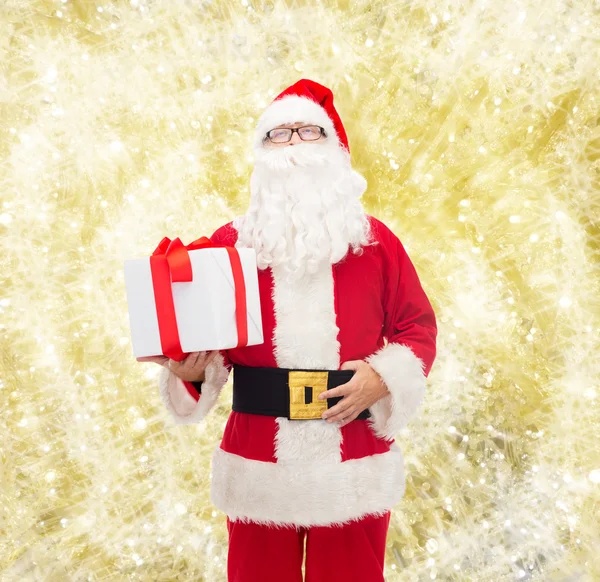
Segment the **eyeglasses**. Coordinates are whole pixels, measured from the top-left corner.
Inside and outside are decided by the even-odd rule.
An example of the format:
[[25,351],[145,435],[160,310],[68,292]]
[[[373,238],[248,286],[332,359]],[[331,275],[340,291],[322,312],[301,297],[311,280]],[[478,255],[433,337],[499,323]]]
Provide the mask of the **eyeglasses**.
[[312,125],[296,128],[280,128],[271,130],[266,133],[266,138],[275,143],[285,143],[291,140],[294,132],[297,132],[301,140],[306,141],[313,141],[318,140],[321,136],[328,137],[323,127]]

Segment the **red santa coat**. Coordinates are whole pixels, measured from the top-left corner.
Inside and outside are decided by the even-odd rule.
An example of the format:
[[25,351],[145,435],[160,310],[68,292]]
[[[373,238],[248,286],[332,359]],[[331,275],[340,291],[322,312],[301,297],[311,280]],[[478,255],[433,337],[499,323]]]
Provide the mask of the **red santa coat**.
[[[330,525],[388,511],[402,499],[406,487],[402,452],[393,437],[405,426],[421,404],[424,394],[425,382],[436,356],[436,317],[412,263],[398,237],[380,221],[369,216],[375,244],[365,247],[361,255],[348,254],[340,264],[325,266],[320,272],[299,282],[288,282],[279,268],[259,270],[259,288],[265,340],[264,344],[221,351],[208,367],[201,394],[164,367],[160,379],[161,397],[177,423],[199,423],[214,405],[234,363],[247,366],[337,370],[346,360],[367,360],[385,381],[390,393],[371,407],[371,419],[353,421],[342,427],[322,420],[293,420],[231,411],[219,446],[215,450],[212,461],[211,501],[232,519],[270,524]],[[231,222],[218,229],[211,238],[214,242],[234,246],[238,238],[236,230]]]

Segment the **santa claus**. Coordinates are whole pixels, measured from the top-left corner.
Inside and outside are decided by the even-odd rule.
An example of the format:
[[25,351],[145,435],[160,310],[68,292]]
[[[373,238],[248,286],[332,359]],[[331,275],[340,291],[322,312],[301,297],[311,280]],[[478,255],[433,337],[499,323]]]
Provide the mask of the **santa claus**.
[[212,461],[211,502],[226,514],[229,535],[228,580],[232,582],[302,582],[304,551],[306,582],[382,582],[390,510],[402,499],[406,487],[402,453],[394,438],[416,412],[423,399],[426,380],[436,355],[436,317],[409,256],[397,236],[380,221],[365,213],[360,201],[367,181],[351,167],[347,137],[328,88],[304,78],[282,92],[264,111],[256,126],[250,206],[246,214],[217,229],[210,239],[217,244],[255,248],[265,342],[259,345],[219,351],[191,353],[181,363],[161,357],[153,359],[164,366],[160,379],[160,395],[177,424],[199,423],[213,407],[233,369],[233,406]]

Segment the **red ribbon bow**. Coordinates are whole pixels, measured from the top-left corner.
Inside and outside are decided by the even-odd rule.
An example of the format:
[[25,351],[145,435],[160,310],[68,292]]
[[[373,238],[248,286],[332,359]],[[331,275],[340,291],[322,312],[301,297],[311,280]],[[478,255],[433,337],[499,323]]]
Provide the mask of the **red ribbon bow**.
[[233,247],[215,244],[208,237],[202,237],[185,246],[179,238],[172,240],[165,236],[151,255],[150,263],[161,345],[163,355],[177,361],[183,360],[187,354],[182,351],[178,330],[171,284],[175,282],[189,282],[193,280],[192,269],[188,251],[206,248],[225,248],[228,253],[234,279],[236,314],[236,322],[238,337],[238,347],[247,346],[248,340],[246,291],[241,262],[238,251]]

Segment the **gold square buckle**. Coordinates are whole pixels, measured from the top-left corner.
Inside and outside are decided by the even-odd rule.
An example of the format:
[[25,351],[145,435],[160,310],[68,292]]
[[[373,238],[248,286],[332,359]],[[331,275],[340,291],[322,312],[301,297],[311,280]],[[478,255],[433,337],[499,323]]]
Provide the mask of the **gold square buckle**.
[[327,390],[328,382],[328,371],[288,371],[288,377],[290,404],[290,419],[304,420],[307,419],[318,419],[322,417],[322,413],[327,409],[328,399],[319,400],[318,395],[322,392]]

